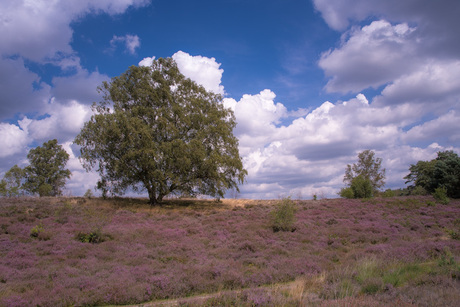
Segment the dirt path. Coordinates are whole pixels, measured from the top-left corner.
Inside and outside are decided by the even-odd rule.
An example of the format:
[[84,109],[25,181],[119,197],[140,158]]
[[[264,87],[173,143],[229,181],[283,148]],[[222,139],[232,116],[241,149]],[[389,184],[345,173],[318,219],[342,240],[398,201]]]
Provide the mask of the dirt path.
[[207,300],[221,296],[225,295],[242,293],[244,291],[248,291],[262,289],[268,292],[281,292],[281,291],[290,293],[292,295],[298,294],[299,295],[304,295],[304,288],[299,281],[294,281],[294,282],[257,287],[238,290],[230,290],[222,291],[214,293],[198,295],[189,297],[180,298],[164,300],[153,301],[135,305],[129,305],[126,307],[168,307],[179,306],[183,304],[190,304],[194,306],[196,305],[198,306],[203,304]]

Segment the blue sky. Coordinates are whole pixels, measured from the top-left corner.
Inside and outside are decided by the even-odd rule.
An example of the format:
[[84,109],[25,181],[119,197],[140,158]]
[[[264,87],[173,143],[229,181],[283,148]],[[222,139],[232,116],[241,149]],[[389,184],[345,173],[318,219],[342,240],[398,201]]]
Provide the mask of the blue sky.
[[235,133],[240,142],[240,152],[249,175],[240,197],[255,198],[275,198],[288,195],[310,199],[315,194],[334,197],[343,185],[342,179],[346,165],[355,162],[358,153],[366,148],[374,150],[387,170],[387,188],[404,187],[404,178],[411,163],[434,158],[439,150],[459,150],[460,146],[460,39],[460,2],[453,0],[387,0],[264,0],[185,1],[133,0],[28,1],[7,0],[0,2],[0,141],[0,176],[14,164],[27,165],[26,155],[30,149],[50,139],[57,138],[71,156],[69,167],[74,174],[67,185],[67,194],[80,195],[95,184],[97,175],[83,171],[78,159],[78,148],[71,142],[91,115],[90,104],[99,99],[96,88],[101,82],[123,73],[129,66],[148,63],[149,58],[173,57],[184,75],[225,97],[223,103],[234,110],[238,124]]

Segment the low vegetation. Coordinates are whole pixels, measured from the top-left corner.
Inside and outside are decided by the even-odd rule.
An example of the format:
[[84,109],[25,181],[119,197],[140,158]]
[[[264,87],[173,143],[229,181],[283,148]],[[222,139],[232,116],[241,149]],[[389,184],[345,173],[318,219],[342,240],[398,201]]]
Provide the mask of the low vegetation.
[[[446,206],[429,197],[394,197],[365,199],[344,199],[301,201],[287,199],[280,201],[212,201],[184,200],[166,201],[162,206],[151,207],[145,199],[54,198],[0,198],[0,306],[77,306],[135,304],[150,301],[173,299],[180,305],[222,305],[265,306],[269,305],[364,306],[410,305],[425,306],[455,306],[460,299],[460,200],[451,200]],[[295,212],[286,221],[290,231],[273,231],[274,222],[284,215],[278,212]]]

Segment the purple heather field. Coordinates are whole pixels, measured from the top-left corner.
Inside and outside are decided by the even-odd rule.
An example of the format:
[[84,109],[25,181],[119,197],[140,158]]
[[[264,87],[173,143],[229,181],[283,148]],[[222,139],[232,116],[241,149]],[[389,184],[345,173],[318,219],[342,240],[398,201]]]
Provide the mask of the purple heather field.
[[[305,280],[304,289],[310,280],[319,281],[308,291],[316,293],[318,305],[327,305],[340,299],[356,300],[367,306],[385,304],[396,299],[403,305],[428,306],[434,300],[447,306],[458,299],[460,276],[458,263],[460,259],[460,200],[452,200],[448,205],[436,204],[432,197],[395,197],[364,200],[339,199],[296,201],[295,232],[274,232],[271,226],[270,213],[276,206],[277,201],[205,201],[181,200],[167,201],[162,207],[151,207],[142,199],[26,198],[0,198],[0,306],[77,306],[133,304],[163,299],[180,298],[207,293],[241,289],[247,294],[220,296],[220,302],[209,300],[206,304],[261,306],[278,304],[280,300],[261,290],[246,293],[249,289],[261,286]],[[305,299],[286,298],[286,305],[309,305]],[[372,276],[363,276],[363,263],[372,264],[375,269]],[[338,289],[348,282],[355,291],[348,293]],[[396,267],[400,270],[392,275],[384,274]],[[411,273],[402,273],[402,266]]]

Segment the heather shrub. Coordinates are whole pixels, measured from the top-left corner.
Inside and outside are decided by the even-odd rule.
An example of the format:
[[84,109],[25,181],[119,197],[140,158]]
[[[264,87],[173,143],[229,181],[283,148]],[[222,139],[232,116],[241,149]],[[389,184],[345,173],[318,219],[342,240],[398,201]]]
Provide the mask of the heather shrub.
[[433,194],[433,196],[436,200],[442,204],[446,205],[449,203],[449,199],[447,196],[447,189],[444,187],[440,187],[436,188]]
[[[244,206],[217,205],[207,201],[165,201],[162,207],[151,208],[146,200],[118,200],[86,199],[86,204],[78,205],[78,198],[0,199],[0,306],[10,306],[14,301],[20,306],[74,306],[141,304],[152,300],[171,299],[189,306],[388,306],[388,305],[457,306],[460,275],[458,234],[460,232],[460,200],[452,199],[448,205],[426,206],[427,202],[435,200],[431,196],[372,200],[329,199],[323,201],[290,201],[289,199],[270,201],[248,201]],[[271,220],[284,201],[293,204],[296,232],[273,232]],[[49,241],[39,241],[43,234],[53,234]],[[30,237],[33,227],[36,226],[38,237]],[[293,285],[289,282],[300,279],[305,282]],[[429,302],[426,293],[435,293]],[[194,300],[202,295],[203,303]],[[364,301],[380,304],[359,304]]]
[[295,217],[296,207],[294,201],[289,197],[283,199],[276,205],[276,209],[271,212],[271,222],[272,228],[274,232],[283,231],[295,231],[294,222],[295,224]]

